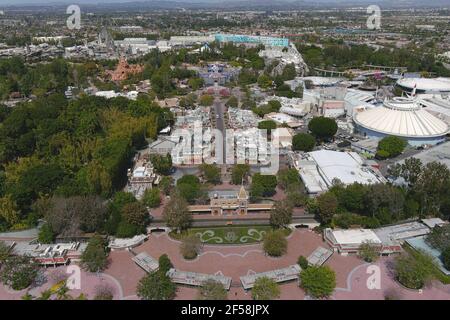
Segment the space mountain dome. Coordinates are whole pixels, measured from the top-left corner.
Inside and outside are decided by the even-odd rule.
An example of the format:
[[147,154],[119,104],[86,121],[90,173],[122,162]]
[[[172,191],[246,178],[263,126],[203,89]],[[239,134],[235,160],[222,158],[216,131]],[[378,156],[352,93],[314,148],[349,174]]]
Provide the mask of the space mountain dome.
[[449,126],[444,122],[422,108],[422,107],[415,99],[399,97],[389,100],[385,100],[382,106],[366,110],[355,114],[354,121],[358,132],[370,138],[382,138],[386,136],[396,136],[405,138],[410,145],[417,146],[425,144],[435,144],[445,140],[445,136],[449,131]]

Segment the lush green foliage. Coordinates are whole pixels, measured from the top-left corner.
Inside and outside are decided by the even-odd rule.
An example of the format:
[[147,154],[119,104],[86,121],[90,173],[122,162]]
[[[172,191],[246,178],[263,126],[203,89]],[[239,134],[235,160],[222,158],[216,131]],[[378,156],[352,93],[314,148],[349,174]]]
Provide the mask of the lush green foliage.
[[320,116],[322,117],[316,117],[312,119],[311,120],[308,124],[308,128],[314,136],[318,139],[322,140],[326,140],[332,138],[336,133],[338,128],[335,120],[331,118],[324,117]]
[[236,185],[238,185],[242,184],[243,181],[245,181],[250,172],[250,166],[246,164],[236,164],[232,169],[232,183]]
[[257,173],[252,176],[252,182],[251,186],[250,195],[255,198],[264,197],[268,197],[273,196],[276,192],[277,181],[276,176],[270,175],[264,175]]
[[278,229],[280,230],[271,231],[267,232],[267,233],[264,238],[263,247],[264,251],[270,256],[277,257],[281,256],[287,252],[287,241],[285,237],[285,232],[284,234],[283,230]]
[[179,194],[179,193],[175,192],[170,195],[170,200],[165,207],[163,213],[163,218],[167,226],[176,230],[179,231],[187,229],[192,223],[192,216],[188,210],[188,204],[184,198]]
[[281,292],[279,287],[277,283],[273,280],[269,278],[265,277],[261,277],[256,279],[254,285],[252,289],[252,298],[255,300],[271,300],[279,298]]
[[38,274],[38,265],[34,262],[32,258],[25,256],[12,256],[12,255],[3,260],[1,265],[0,274],[0,279],[3,284],[10,287],[15,290],[22,290],[30,286],[35,280]]
[[301,268],[303,270],[307,269],[309,267],[309,263],[307,259],[303,256],[299,256],[297,263]]
[[87,246],[85,250],[81,256],[81,264],[87,271],[92,272],[98,272],[103,270],[107,265],[107,260],[108,254],[106,250],[106,246],[107,244],[105,240],[100,236],[96,235],[90,239]]
[[330,296],[333,292],[336,286],[336,276],[334,271],[330,267],[326,266],[322,266],[318,267],[315,266],[311,266],[301,271],[300,276],[300,286],[305,290],[307,294],[315,298],[326,298]]
[[200,169],[204,178],[205,178],[207,182],[214,184],[219,184],[221,181],[221,171],[219,167],[213,164],[202,164],[201,166],[200,164]]
[[170,300],[174,298],[176,294],[176,286],[172,282],[170,278],[161,272],[156,271],[148,274],[141,279],[138,284],[137,290],[137,294],[141,299],[146,300]]
[[151,189],[147,189],[144,193],[143,199],[142,200],[145,205],[151,208],[155,208],[159,206],[161,203],[161,199],[160,190],[157,188],[153,188]]
[[205,281],[201,287],[200,288],[198,294],[198,300],[226,300],[227,298],[227,291],[221,283],[217,281],[211,279],[206,281]]
[[312,135],[305,133],[298,133],[300,134],[296,134],[293,138],[292,145],[293,150],[300,151],[308,152],[313,150],[315,146],[316,142],[314,137]]
[[404,254],[396,258],[395,265],[395,275],[398,281],[403,285],[409,288],[414,289],[422,289],[426,282],[434,278],[436,267],[434,260],[435,259],[424,252],[411,252],[408,254]]
[[276,201],[270,213],[270,225],[276,228],[279,228],[286,227],[291,223],[292,219],[293,210],[292,206],[290,202],[286,200],[282,201]]

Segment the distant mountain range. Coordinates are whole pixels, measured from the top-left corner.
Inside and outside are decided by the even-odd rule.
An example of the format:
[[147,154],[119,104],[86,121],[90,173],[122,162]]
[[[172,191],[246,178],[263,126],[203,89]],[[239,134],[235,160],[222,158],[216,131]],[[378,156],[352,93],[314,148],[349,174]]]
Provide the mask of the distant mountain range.
[[421,0],[0,0],[0,6],[9,6],[48,5],[53,6],[57,5],[78,4],[87,7],[93,6],[98,7],[115,7],[123,9],[130,8],[136,9],[140,8],[145,9],[172,9],[176,8],[197,9],[201,8],[210,9],[228,8],[262,10],[283,10],[307,8],[326,8],[366,6],[373,4],[377,4],[384,8],[407,8],[430,7],[450,7],[450,0],[429,0],[425,1]]

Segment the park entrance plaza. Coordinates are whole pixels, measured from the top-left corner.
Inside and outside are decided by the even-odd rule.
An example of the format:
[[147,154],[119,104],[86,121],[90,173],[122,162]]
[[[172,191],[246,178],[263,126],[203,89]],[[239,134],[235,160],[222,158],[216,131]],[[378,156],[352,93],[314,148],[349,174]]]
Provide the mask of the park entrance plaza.
[[[369,264],[364,262],[354,255],[344,256],[334,253],[330,256],[328,252],[331,248],[322,240],[322,236],[310,230],[302,229],[296,229],[288,237],[288,249],[286,254],[279,258],[273,258],[264,254],[261,244],[243,245],[205,245],[197,258],[193,260],[185,260],[181,255],[179,250],[180,242],[169,237],[168,233],[152,233],[146,242],[131,250],[142,257],[150,256],[156,259],[163,254],[167,254],[174,265],[173,276],[182,277],[188,274],[191,278],[191,285],[182,284],[178,286],[176,299],[196,299],[198,290],[195,282],[196,276],[203,277],[207,276],[218,277],[224,281],[230,280],[228,294],[228,299],[239,300],[251,300],[251,292],[243,287],[242,280],[250,280],[258,274],[280,274],[284,270],[286,275],[297,263],[298,256],[302,255],[311,259],[315,256],[325,257],[319,262],[331,267],[336,273],[336,290],[330,299],[383,299],[387,290],[395,290],[399,296],[405,299],[450,299],[450,286],[437,284],[425,289],[420,293],[405,289],[392,279],[389,267],[392,257],[383,257],[374,264],[381,269],[381,289],[369,289],[366,283],[371,273],[367,273]],[[139,299],[136,295],[136,285],[146,272],[133,261],[133,253],[126,250],[110,252],[110,259],[111,263],[104,273],[116,279],[122,289],[124,299]],[[280,282],[281,295],[279,299],[305,299],[305,293],[298,285],[297,277],[286,277],[286,281]],[[181,279],[178,283],[187,282]]]

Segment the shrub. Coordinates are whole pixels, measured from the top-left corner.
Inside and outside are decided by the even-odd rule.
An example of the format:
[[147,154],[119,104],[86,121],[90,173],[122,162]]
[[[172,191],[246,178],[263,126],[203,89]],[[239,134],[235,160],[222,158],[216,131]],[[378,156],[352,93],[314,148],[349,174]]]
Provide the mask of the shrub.
[[270,231],[265,235],[263,244],[263,248],[266,253],[270,256],[278,257],[281,256],[286,253],[287,249],[287,241],[282,230],[276,230],[274,231]]
[[207,280],[206,280],[200,288],[198,294],[198,299],[201,300],[226,300],[227,298],[227,291],[224,287],[222,283],[211,279]]
[[305,133],[298,133],[300,134],[296,134],[293,138],[292,145],[293,150],[297,150],[307,152],[312,151],[314,148],[316,143],[315,139],[312,135]]
[[435,265],[433,258],[424,252],[414,252],[416,253],[406,254],[402,255],[396,258],[394,267],[396,279],[403,285],[408,288],[413,289],[422,289],[425,283],[433,278],[434,271],[436,266]]
[[336,286],[336,276],[334,271],[330,267],[326,266],[322,266],[318,267],[312,266],[304,270],[300,274],[300,285],[306,292],[306,293],[315,298],[326,298],[332,294]]
[[280,289],[277,283],[273,280],[269,278],[265,277],[261,277],[257,279],[256,280],[252,289],[252,298],[255,300],[272,300],[280,297]]
[[447,270],[450,270],[450,247],[447,247],[442,253],[442,259],[444,266]]
[[303,270],[307,269],[309,266],[309,264],[307,260],[304,256],[299,256],[297,263],[298,263],[298,264],[302,269]]
[[189,260],[194,259],[196,258],[200,250],[201,246],[201,242],[199,238],[195,235],[189,235],[185,237],[184,237],[181,244],[180,249],[181,253],[184,258]]

